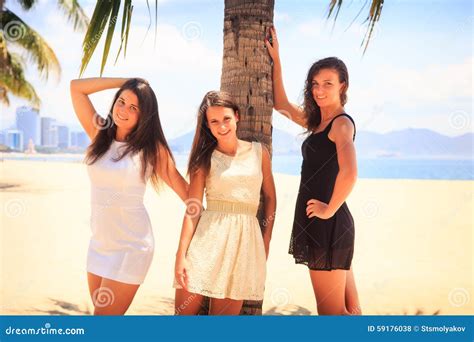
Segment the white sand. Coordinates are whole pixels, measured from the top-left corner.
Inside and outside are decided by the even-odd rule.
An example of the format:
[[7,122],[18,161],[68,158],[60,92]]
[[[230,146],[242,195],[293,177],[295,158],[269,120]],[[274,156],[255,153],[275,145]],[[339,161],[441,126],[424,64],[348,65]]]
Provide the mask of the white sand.
[[[472,198],[474,181],[375,180],[361,179],[347,201],[356,222],[356,243],[353,267],[364,314],[414,314],[419,309],[425,314],[432,314],[436,311],[450,315],[473,314],[472,230],[473,222]],[[89,220],[89,183],[84,165],[75,163],[17,161],[2,161],[0,165],[1,183],[19,185],[0,190],[0,202],[3,208],[1,223],[1,300],[0,314],[80,314],[90,312],[92,307],[88,292],[85,267],[87,247],[90,235]],[[298,176],[275,174],[277,189],[278,206],[269,261],[263,312],[286,314],[316,314],[315,303],[307,269],[304,265],[296,265],[288,252],[288,247],[299,180]],[[158,196],[151,187],[147,191],[145,203],[153,223],[156,245],[155,257],[150,271],[127,314],[172,314],[174,291],[172,287],[175,254],[180,232],[184,206],[175,194],[166,189]]]

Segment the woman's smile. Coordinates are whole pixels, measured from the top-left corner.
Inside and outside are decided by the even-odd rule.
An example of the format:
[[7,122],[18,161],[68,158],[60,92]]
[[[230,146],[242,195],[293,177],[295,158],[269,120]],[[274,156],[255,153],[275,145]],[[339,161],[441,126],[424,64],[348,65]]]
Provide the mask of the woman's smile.
[[124,116],[117,112],[116,114],[119,119],[123,121],[127,121],[128,119],[128,117]]

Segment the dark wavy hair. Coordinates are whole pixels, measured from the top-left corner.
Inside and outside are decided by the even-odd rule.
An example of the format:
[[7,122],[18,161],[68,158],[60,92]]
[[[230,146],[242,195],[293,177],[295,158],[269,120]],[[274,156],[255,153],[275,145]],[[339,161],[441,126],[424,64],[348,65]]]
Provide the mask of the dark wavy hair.
[[138,97],[139,115],[138,122],[127,138],[127,144],[121,155],[114,159],[117,162],[129,154],[141,153],[141,171],[143,180],[145,180],[147,173],[151,170],[151,181],[154,187],[158,190],[160,186],[160,179],[157,167],[157,161],[160,160],[160,146],[174,159],[163,132],[159,116],[157,100],[155,94],[147,81],[140,78],[134,78],[125,82],[115,95],[109,112],[106,119],[99,118],[101,127],[88,148],[86,155],[86,163],[90,165],[94,163],[106,153],[110,147],[116,135],[117,128],[113,120],[112,113],[114,105],[121,93],[125,90],[130,90]]
[[213,135],[207,123],[207,109],[212,106],[216,106],[230,108],[234,111],[235,115],[238,111],[238,107],[229,93],[220,91],[208,91],[205,95],[198,109],[197,123],[196,130],[188,163],[187,175],[190,175],[201,169],[207,174],[209,172],[211,164],[211,156],[217,145],[217,140]]
[[306,115],[307,132],[312,132],[318,127],[321,122],[321,111],[314,98],[312,92],[312,82],[315,75],[323,69],[330,69],[335,70],[338,74],[340,82],[345,84],[340,95],[341,104],[344,105],[347,103],[347,90],[349,86],[349,77],[347,68],[343,61],[335,57],[328,57],[315,62],[309,69],[305,83],[303,108]]

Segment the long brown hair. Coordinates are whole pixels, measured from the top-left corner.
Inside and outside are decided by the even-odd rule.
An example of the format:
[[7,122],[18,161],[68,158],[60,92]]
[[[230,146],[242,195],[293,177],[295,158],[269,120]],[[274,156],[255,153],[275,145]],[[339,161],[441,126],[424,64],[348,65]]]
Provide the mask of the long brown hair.
[[146,180],[147,173],[151,170],[151,181],[154,187],[158,189],[160,185],[160,180],[159,173],[157,169],[157,161],[160,160],[160,146],[174,159],[163,132],[159,116],[157,100],[155,94],[147,81],[140,78],[133,78],[124,83],[121,88],[117,91],[114,97],[111,108],[105,120],[101,118],[102,124],[93,141],[88,148],[86,156],[86,163],[90,165],[94,163],[104,155],[110,147],[116,135],[117,128],[113,121],[112,114],[114,105],[121,93],[125,90],[130,90],[138,97],[139,115],[138,122],[127,138],[127,144],[122,154],[113,160],[117,162],[129,154],[141,153],[141,171],[143,180]]
[[217,140],[213,135],[207,123],[207,110],[209,107],[216,106],[230,108],[234,111],[235,115],[238,111],[238,107],[229,93],[220,91],[208,91],[205,95],[200,105],[198,110],[196,131],[193,142],[188,164],[187,174],[189,175],[201,169],[207,174],[209,172],[211,164],[211,156],[217,145]]
[[305,83],[303,108],[306,115],[307,132],[309,133],[315,130],[321,122],[321,112],[320,108],[314,99],[312,92],[312,82],[315,75],[322,69],[330,69],[335,70],[338,74],[340,82],[345,84],[340,95],[341,105],[345,105],[347,102],[347,90],[349,86],[349,77],[347,68],[343,61],[335,57],[329,57],[317,61],[309,69]]

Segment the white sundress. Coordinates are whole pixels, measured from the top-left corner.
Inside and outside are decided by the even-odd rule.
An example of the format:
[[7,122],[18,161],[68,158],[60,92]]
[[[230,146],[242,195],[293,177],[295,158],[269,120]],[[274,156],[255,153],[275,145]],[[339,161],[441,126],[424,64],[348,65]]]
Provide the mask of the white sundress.
[[87,256],[87,271],[102,277],[129,284],[142,284],[152,261],[154,250],[154,238],[151,223],[143,201],[147,181],[149,177],[144,181],[141,176],[141,165],[140,154],[131,155],[129,154],[116,163],[113,159],[119,155],[121,148],[125,148],[127,143],[114,140],[106,153],[93,164],[87,166],[89,176],[91,183],[91,227],[92,233]]

